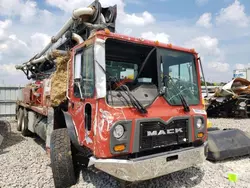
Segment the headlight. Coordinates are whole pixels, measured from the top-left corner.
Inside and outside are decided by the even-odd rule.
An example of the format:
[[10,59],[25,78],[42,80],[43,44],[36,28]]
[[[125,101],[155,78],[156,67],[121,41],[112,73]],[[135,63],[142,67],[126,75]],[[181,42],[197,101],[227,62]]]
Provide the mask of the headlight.
[[114,128],[113,135],[114,137],[118,139],[122,137],[124,134],[124,127],[122,125],[118,125]]
[[198,118],[200,119],[197,119],[196,123],[196,127],[199,129],[203,128],[203,123],[202,119]]

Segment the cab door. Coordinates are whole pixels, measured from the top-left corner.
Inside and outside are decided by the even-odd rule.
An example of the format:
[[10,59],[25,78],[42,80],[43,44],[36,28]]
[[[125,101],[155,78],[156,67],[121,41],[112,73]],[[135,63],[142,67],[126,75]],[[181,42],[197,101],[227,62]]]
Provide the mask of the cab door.
[[95,108],[96,108],[94,96],[95,95],[94,68],[94,49],[92,44],[87,47],[85,46],[74,49],[71,66],[69,66],[71,70],[69,70],[72,76],[69,83],[69,94],[68,98],[69,102],[69,107],[68,109],[73,121],[75,125],[75,129],[78,140],[80,145],[84,145],[90,148],[94,147],[93,146],[93,123],[95,115]]

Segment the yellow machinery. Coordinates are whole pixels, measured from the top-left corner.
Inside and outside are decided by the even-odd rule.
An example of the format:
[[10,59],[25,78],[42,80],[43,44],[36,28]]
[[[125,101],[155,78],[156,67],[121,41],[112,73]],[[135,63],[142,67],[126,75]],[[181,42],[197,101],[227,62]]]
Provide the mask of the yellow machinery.
[[[213,127],[212,126],[212,121],[211,123],[208,119],[207,122],[207,128]],[[206,100],[202,99],[202,103],[204,107],[204,110],[206,110],[205,105],[205,101]]]

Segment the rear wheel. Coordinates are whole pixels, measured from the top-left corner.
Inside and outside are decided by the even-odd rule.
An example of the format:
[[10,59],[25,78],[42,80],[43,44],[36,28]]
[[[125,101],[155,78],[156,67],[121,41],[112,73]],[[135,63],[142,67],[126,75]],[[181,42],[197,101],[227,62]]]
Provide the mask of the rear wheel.
[[76,184],[76,179],[74,166],[71,148],[71,144],[67,129],[63,128],[64,129],[57,129],[52,132],[51,137],[50,156],[54,182],[55,186],[56,187],[60,188],[69,187],[75,184]]
[[23,116],[21,126],[21,132],[23,136],[31,136],[32,134],[28,129],[28,113],[26,109],[24,109],[23,112]]
[[19,108],[17,116],[17,131],[21,131],[22,122],[23,118],[23,113],[24,113],[22,108]]

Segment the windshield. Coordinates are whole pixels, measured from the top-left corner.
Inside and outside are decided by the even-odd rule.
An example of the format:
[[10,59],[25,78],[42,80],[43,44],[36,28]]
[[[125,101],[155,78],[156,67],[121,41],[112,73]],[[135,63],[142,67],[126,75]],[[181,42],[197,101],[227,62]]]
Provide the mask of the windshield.
[[124,85],[135,99],[138,100],[141,105],[146,106],[153,102],[153,101],[158,95],[158,86],[159,88],[156,51],[153,46],[148,46],[112,39],[106,39],[106,68],[107,76],[106,74],[107,86],[107,96],[106,98],[109,105],[116,106],[132,106],[133,102],[124,90],[124,87],[119,87]]
[[195,105],[199,104],[199,93],[197,79],[196,69],[195,62],[195,58],[193,54],[182,52],[164,49],[159,49],[159,54],[161,62],[161,76],[162,84],[166,87],[166,91],[164,95],[165,99],[172,105],[182,105],[182,102],[180,96],[181,95],[184,97],[188,105]]
[[107,93],[106,100],[109,105],[116,106],[132,106],[130,98],[125,92],[123,87],[119,86],[125,85],[133,96],[145,107],[149,105],[158,97],[164,85],[166,89],[164,91],[163,95],[169,104],[174,105],[183,105],[183,101],[189,105],[194,105],[199,104],[199,94],[197,80],[198,82],[196,71],[195,59],[194,54],[160,48],[155,48],[151,46],[142,45],[113,39],[107,39],[105,48],[106,54],[106,67]]

